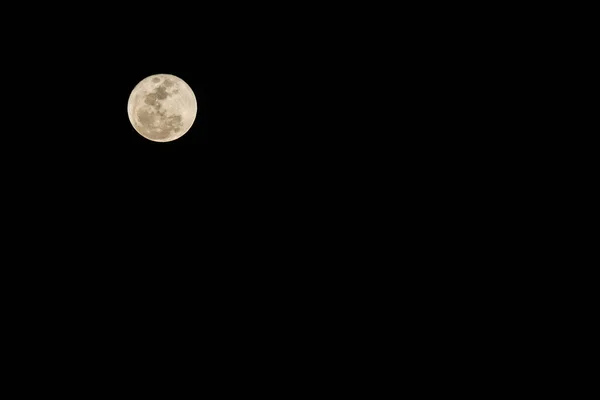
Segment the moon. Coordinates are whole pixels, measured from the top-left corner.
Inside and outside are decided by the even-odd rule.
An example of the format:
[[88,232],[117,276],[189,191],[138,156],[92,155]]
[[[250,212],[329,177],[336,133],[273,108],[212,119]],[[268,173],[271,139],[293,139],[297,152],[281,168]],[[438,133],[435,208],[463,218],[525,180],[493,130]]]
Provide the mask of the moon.
[[188,84],[179,77],[168,74],[157,74],[146,77],[136,85],[129,97],[127,110],[130,122],[136,131],[145,138],[155,142],[167,142],[175,140],[186,134],[195,121],[197,110],[197,103],[194,93]]

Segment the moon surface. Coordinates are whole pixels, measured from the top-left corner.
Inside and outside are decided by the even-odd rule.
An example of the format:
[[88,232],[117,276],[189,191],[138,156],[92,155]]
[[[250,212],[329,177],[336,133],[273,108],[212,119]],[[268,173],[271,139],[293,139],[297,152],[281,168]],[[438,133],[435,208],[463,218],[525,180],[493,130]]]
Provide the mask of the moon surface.
[[195,121],[197,110],[197,104],[195,95],[189,85],[179,77],[168,74],[155,74],[147,77],[138,83],[131,93],[128,102],[128,114],[130,122],[138,133],[149,140],[157,142],[168,142],[180,138],[189,130]]

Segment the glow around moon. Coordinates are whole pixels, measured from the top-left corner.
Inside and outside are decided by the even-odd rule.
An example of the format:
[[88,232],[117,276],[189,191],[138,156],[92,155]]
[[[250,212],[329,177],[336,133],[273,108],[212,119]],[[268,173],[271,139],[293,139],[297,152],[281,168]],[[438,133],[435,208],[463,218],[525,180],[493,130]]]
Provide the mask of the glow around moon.
[[129,119],[135,130],[144,137],[155,142],[165,142],[172,141],[181,137],[189,130],[195,121],[197,110],[197,104],[195,96],[191,88],[181,79],[173,75],[165,74],[150,75],[138,83],[131,93],[128,102],[128,113]]

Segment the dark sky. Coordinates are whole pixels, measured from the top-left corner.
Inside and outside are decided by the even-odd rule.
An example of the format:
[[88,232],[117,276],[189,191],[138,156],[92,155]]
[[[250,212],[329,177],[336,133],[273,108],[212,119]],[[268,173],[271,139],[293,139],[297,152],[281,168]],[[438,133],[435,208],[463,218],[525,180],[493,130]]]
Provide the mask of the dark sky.
[[[334,35],[318,34],[321,24],[316,18],[308,29],[300,15],[290,14],[282,19],[271,18],[260,10],[198,10],[190,17],[154,9],[149,15],[85,9],[85,17],[73,18],[63,15],[36,28],[39,34],[11,43],[8,71],[15,98],[11,100],[10,124],[16,129],[2,148],[6,185],[11,185],[11,202],[27,209],[24,217],[40,223],[48,235],[58,226],[68,226],[66,236],[76,239],[108,229],[120,240],[139,240],[149,247],[175,234],[174,244],[189,236],[176,230],[190,228],[197,234],[191,241],[201,242],[203,238],[228,237],[238,243],[259,241],[283,244],[286,232],[301,232],[322,215],[333,218],[344,205],[339,190],[357,176],[348,161],[357,157],[350,150],[358,140],[347,127],[350,120],[336,116],[353,95],[338,90],[349,87],[348,63],[335,61],[344,43]],[[198,100],[198,115],[192,128],[181,139],[168,143],[155,143],[141,137],[132,127],[127,117],[127,102],[130,92],[140,80],[156,72],[177,75],[191,86]]]
[[[148,9],[147,15],[87,4],[81,10],[53,4],[36,7],[39,24],[29,18],[18,26],[28,35],[5,31],[6,45],[3,56],[5,98],[0,156],[3,209],[2,222],[5,268],[2,281],[18,294],[11,305],[28,301],[34,308],[55,317],[59,311],[79,326],[86,317],[96,325],[114,325],[116,316],[142,332],[131,335],[131,344],[160,329],[193,332],[162,321],[165,316],[202,325],[196,342],[219,348],[203,338],[206,330],[215,341],[237,341],[234,336],[249,329],[259,310],[269,310],[264,317],[275,324],[312,302],[325,316],[340,315],[339,304],[348,304],[348,296],[333,294],[331,289],[355,291],[354,285],[344,283],[372,265],[374,253],[361,238],[379,233],[361,226],[384,217],[372,214],[381,203],[365,183],[375,187],[376,175],[367,171],[373,161],[366,139],[374,130],[360,125],[364,109],[373,99],[362,94],[363,56],[357,52],[357,42],[320,10],[308,16],[301,11],[224,4],[221,9]],[[128,96],[139,81],[156,72],[177,75],[191,86],[198,101],[198,114],[192,128],[180,139],[167,143],[154,143],[140,136],[130,124],[127,113]],[[330,298],[336,305],[324,309],[318,297]],[[153,327],[140,328],[147,317]],[[44,325],[33,332],[48,331]],[[395,190],[394,181],[384,184]],[[29,311],[21,315],[34,319]]]

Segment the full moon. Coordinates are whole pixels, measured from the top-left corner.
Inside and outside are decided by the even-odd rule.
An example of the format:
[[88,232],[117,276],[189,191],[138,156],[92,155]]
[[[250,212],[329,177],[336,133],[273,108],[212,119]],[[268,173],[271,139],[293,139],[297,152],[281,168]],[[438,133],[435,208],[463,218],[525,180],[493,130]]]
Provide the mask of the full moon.
[[188,84],[176,76],[167,74],[150,75],[138,83],[131,93],[128,102],[128,114],[131,124],[138,133],[149,140],[157,142],[168,142],[179,138],[185,134],[192,126],[196,117],[197,109],[197,104],[195,96]]

